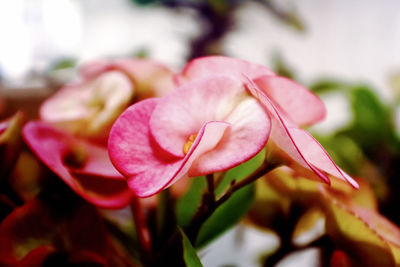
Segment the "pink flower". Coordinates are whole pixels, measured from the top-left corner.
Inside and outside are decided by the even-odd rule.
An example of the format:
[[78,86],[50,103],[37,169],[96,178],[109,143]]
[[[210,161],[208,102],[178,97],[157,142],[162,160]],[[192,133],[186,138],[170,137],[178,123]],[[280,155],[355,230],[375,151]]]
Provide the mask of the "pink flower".
[[125,178],[115,170],[108,157],[107,150],[103,147],[97,146],[58,130],[42,122],[28,122],[23,129],[23,136],[27,144],[43,163],[62,179],[66,184],[82,197],[91,203],[97,206],[107,208],[120,208],[129,204],[132,194],[127,186]]
[[[80,69],[81,81],[66,86],[44,102],[40,109],[41,119],[62,130],[60,132],[46,124],[40,123],[28,124],[24,131],[25,139],[32,149],[45,164],[68,184],[72,189],[90,202],[96,205],[111,208],[117,208],[127,205],[132,194],[127,186],[125,178],[115,170],[110,161],[105,147],[95,146],[80,138],[88,139],[104,146],[107,141],[110,128],[118,116],[135,100],[151,96],[159,96],[174,88],[172,71],[165,66],[155,61],[138,59],[122,59],[110,61],[97,61],[86,64]],[[74,162],[81,158],[83,162]],[[72,133],[75,137],[68,135]],[[53,145],[54,149],[50,150]]]
[[149,59],[117,59],[119,60],[107,61],[96,61],[84,64],[80,70],[81,75],[86,79],[90,79],[108,71],[112,71],[115,70],[124,73],[133,83],[135,90],[135,97],[138,99],[142,99],[150,97],[159,97],[168,94],[171,90],[175,88],[175,84],[173,80],[173,71],[166,66],[157,61]]
[[81,70],[82,80],[76,83],[68,85],[61,89],[43,103],[40,109],[40,115],[41,119],[48,122],[73,134],[98,140],[107,139],[108,133],[111,126],[115,120],[132,102],[134,97],[137,99],[153,96],[158,96],[164,94],[173,87],[172,72],[166,67],[154,61],[149,60],[129,59],[117,60],[108,62],[104,61],[97,61],[84,65]]
[[262,106],[252,97],[248,93],[240,80],[230,76],[222,75],[211,75],[207,77],[188,82],[165,97],[145,100],[131,106],[119,117],[111,130],[109,140],[109,152],[111,160],[117,169],[128,178],[128,185],[138,196],[145,197],[153,195],[185,176],[198,176],[226,170],[231,168],[249,159],[258,153],[266,144],[270,130],[270,121]]
[[267,148],[270,161],[282,161],[299,172],[315,179],[319,178],[330,184],[328,174],[347,181],[352,185],[357,188],[359,184],[337,166],[319,143],[306,131],[300,128],[299,125],[310,125],[324,118],[326,111],[324,105],[317,97],[304,87],[286,78],[277,76],[265,67],[242,60],[219,56],[212,56],[193,60],[187,64],[181,75],[177,76],[176,81],[183,81],[221,73],[240,78],[244,82],[251,93],[263,104],[271,119],[271,136]]

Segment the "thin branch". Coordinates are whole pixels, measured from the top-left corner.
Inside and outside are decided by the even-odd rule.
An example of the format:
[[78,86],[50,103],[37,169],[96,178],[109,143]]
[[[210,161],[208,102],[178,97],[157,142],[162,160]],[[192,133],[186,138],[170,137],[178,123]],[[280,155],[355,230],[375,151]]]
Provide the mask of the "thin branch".
[[219,199],[216,202],[217,206],[221,205],[222,204],[229,199],[232,194],[238,190],[248,185],[256,180],[262,176],[275,169],[276,165],[268,164],[263,164],[249,176],[241,181],[237,182],[233,180],[230,187],[226,193]]
[[213,174],[209,174],[207,175],[206,176],[208,189],[209,199],[211,202],[215,202],[215,190],[214,179]]
[[[202,203],[189,225],[185,230],[186,233],[190,241],[191,241],[194,245],[201,227],[206,220],[214,213],[216,209],[228,200],[234,192],[248,185],[275,168],[277,165],[268,164],[264,164],[261,166],[250,175],[246,178],[238,182],[234,180],[232,181],[230,186],[223,196],[216,200],[214,194],[214,201],[210,201],[210,182],[209,185],[209,192],[203,195]],[[207,182],[211,179],[207,176]]]
[[285,23],[292,27],[296,30],[300,32],[304,32],[305,28],[305,26],[295,11],[296,10],[285,10],[279,7],[270,0],[254,0],[254,2],[258,2],[280,21]]

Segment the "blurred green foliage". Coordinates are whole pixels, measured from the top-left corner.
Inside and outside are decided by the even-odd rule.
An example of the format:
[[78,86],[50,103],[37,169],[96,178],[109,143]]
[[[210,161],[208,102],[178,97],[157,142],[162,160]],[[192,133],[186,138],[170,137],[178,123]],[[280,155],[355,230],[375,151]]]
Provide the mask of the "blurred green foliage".
[[325,135],[319,135],[315,136],[327,150],[335,161],[343,168],[352,175],[363,177],[372,185],[378,198],[382,213],[398,224],[400,224],[400,215],[397,211],[396,204],[400,199],[400,182],[397,176],[400,170],[400,139],[396,132],[396,127],[394,117],[397,103],[395,98],[390,101],[384,101],[379,97],[374,89],[366,85],[354,84],[347,83],[332,79],[324,79],[316,82],[310,86],[311,90],[318,95],[322,95],[333,92],[345,95],[351,108],[351,119],[348,124],[332,133]]
[[66,58],[61,58],[56,60],[51,64],[50,69],[52,71],[56,70],[60,70],[69,68],[73,68],[76,67],[77,63],[77,60],[74,58],[68,57],[64,57]]

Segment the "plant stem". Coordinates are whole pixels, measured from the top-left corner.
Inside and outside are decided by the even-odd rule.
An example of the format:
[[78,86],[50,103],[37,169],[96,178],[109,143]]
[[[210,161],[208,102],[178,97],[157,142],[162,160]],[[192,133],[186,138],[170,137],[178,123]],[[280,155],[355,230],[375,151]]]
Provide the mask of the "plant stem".
[[156,225],[157,227],[156,236],[154,236],[153,249],[156,250],[164,245],[164,244],[174,233],[176,229],[176,220],[174,207],[175,205],[175,200],[171,194],[170,189],[168,188],[159,193],[158,197],[157,211],[156,218],[157,222]]
[[212,202],[215,202],[215,190],[214,179],[213,174],[209,174],[207,175],[206,176],[208,189],[208,193],[210,200],[208,201]]
[[147,227],[142,208],[139,197],[133,197],[131,201],[131,205],[130,206],[134,221],[135,225],[141,252],[143,252],[142,255],[146,254],[150,252],[152,248],[151,243],[151,236],[148,228]]
[[253,182],[260,177],[266,174],[270,171],[274,169],[277,165],[267,164],[265,163],[247,177],[241,181],[237,182],[233,179],[229,188],[219,199],[215,199],[213,175],[207,175],[208,192],[204,193],[201,205],[192,219],[189,226],[184,230],[192,244],[195,244],[198,235],[203,224],[215,211],[215,210],[229,199],[233,193],[246,186]]
[[295,205],[291,205],[290,210],[287,217],[285,216],[277,216],[272,224],[272,229],[279,235],[280,239],[280,248],[276,251],[266,259],[263,265],[265,267],[273,267],[286,256],[292,252],[296,251],[298,248],[292,244],[292,235],[299,219],[303,213],[303,209],[299,206]]

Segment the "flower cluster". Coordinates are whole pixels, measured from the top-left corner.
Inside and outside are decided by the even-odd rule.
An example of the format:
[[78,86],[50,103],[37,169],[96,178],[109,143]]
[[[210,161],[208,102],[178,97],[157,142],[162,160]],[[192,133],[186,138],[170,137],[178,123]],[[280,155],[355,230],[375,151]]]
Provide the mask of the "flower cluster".
[[155,61],[130,59],[131,60],[99,61],[86,64],[80,70],[80,80],[67,85],[45,101],[40,108],[40,121],[29,122],[24,128],[23,135],[26,142],[39,158],[55,173],[77,193],[90,202],[98,206],[108,208],[119,208],[128,205],[133,194],[127,187],[124,177],[114,169],[109,159],[106,146],[109,131],[115,120],[128,105],[135,100],[152,96],[161,96],[173,88],[173,73],[169,68]]
[[186,176],[192,177],[210,174],[227,170],[253,157],[266,146],[268,155],[267,164],[285,164],[313,179],[320,178],[326,183],[330,182],[329,175],[345,180],[357,188],[357,183],[349,176],[336,166],[327,153],[313,137],[299,126],[315,123],[324,117],[325,111],[323,103],[307,89],[292,81],[276,75],[270,70],[263,66],[236,59],[218,56],[198,58],[188,63],[181,73],[175,75],[175,80],[178,85],[176,89],[164,97],[146,100],[132,105],[117,119],[110,133],[108,147],[111,160],[115,166],[128,180],[129,187],[140,197],[150,196],[169,186],[179,179]]
[[[38,266],[60,261],[75,264],[95,263],[104,266],[133,266],[136,261],[146,266],[157,266],[163,263],[180,266],[188,261],[199,262],[195,248],[205,244],[246,216],[246,221],[270,227],[284,238],[289,236],[286,228],[274,226],[291,209],[299,207],[307,219],[295,218],[309,226],[315,217],[326,220],[327,229],[321,233],[329,236],[334,245],[332,263],[344,258],[349,262],[357,262],[370,246],[379,248],[390,264],[398,261],[400,230],[378,213],[376,199],[366,182],[353,179],[337,166],[322,146],[303,128],[321,121],[327,112],[322,101],[305,87],[258,64],[222,56],[210,56],[192,60],[178,73],[155,61],[146,59],[128,59],[91,62],[80,68],[78,80],[63,87],[40,105],[38,119],[25,123],[21,112],[0,124],[0,166],[6,179],[0,179],[0,220],[0,265],[13,266],[27,265]],[[358,225],[366,236],[366,245],[356,245],[361,236],[341,227],[346,224]],[[128,256],[126,243],[134,244],[135,261]],[[289,227],[297,234],[308,230],[300,223],[299,227]],[[373,262],[382,263],[377,257],[371,257]],[[127,211],[129,219],[119,218]],[[341,239],[349,240],[349,245],[341,243]]]

